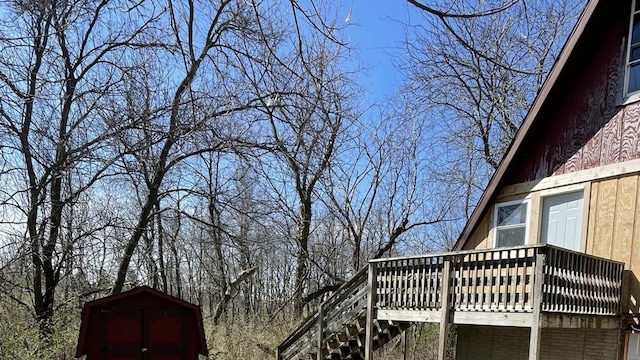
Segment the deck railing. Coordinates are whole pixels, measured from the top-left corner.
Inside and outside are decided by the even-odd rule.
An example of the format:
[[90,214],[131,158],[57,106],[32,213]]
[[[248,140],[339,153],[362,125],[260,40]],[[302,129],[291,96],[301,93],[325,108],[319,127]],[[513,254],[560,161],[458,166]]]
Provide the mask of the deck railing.
[[451,273],[448,277],[451,297],[449,300],[451,308],[457,311],[479,311],[483,310],[496,311],[506,310],[515,311],[531,311],[532,303],[533,277],[537,252],[541,247],[496,249],[405,258],[375,260],[377,276],[376,308],[380,309],[397,310],[403,309],[416,310],[439,310],[442,306],[441,294],[445,279],[443,272],[445,260],[450,262]]
[[[534,301],[541,301],[541,311],[599,315],[616,315],[620,304],[623,267],[622,263],[596,257],[548,245],[534,245],[521,247],[462,252],[403,258],[372,260],[376,265],[376,309],[397,310],[440,310],[443,302],[441,295],[444,280],[449,278],[450,308],[455,311],[486,311],[533,312]],[[534,298],[534,283],[542,280],[542,291],[539,299]],[[443,263],[450,262],[451,274],[445,277]],[[536,266],[541,266],[542,279],[535,279]]]
[[622,276],[624,264],[605,259],[549,246],[542,249],[547,252],[546,262],[544,268],[544,279],[542,291],[542,311],[581,314],[608,315],[618,315],[622,295]]
[[[279,359],[294,359],[298,353],[317,353],[318,348],[326,349],[324,341],[351,320],[361,318],[365,315],[369,285],[373,286],[374,306],[376,311],[440,311],[444,305],[454,312],[475,311],[532,313],[537,304],[540,311],[589,315],[618,315],[621,298],[623,263],[600,258],[548,245],[531,245],[509,248],[466,251],[411,257],[372,260],[370,268],[376,272],[369,278],[367,267],[363,269],[322,304],[317,312],[310,317],[278,347]],[[442,294],[445,286],[449,295],[445,299]],[[368,278],[374,279],[372,284],[367,284]],[[448,268],[449,274],[443,273]]]

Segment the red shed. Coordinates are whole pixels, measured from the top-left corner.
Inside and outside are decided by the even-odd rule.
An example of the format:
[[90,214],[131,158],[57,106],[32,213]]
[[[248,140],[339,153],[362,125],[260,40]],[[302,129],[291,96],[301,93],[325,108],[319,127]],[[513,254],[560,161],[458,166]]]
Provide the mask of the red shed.
[[77,358],[87,354],[87,360],[197,360],[198,354],[207,355],[207,350],[200,307],[148,287],[143,286],[131,290],[86,303],[83,308],[81,325],[76,354]]

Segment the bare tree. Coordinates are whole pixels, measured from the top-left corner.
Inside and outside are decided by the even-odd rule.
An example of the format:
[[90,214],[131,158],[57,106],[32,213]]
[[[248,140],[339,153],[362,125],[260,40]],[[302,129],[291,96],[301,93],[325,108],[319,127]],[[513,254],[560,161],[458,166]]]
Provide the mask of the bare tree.
[[[0,57],[0,81],[3,85],[0,94],[0,126],[5,137],[3,154],[7,154],[13,170],[2,177],[5,183],[12,184],[4,189],[2,202],[18,223],[24,226],[25,242],[31,261],[31,291],[33,295],[33,310],[43,335],[50,335],[57,285],[71,269],[70,263],[76,244],[107,224],[94,225],[77,232],[70,231],[78,222],[74,206],[90,188],[110,174],[111,165],[120,155],[109,150],[109,140],[131,124],[131,119],[121,117],[111,104],[119,102],[122,80],[135,64],[119,63],[132,49],[157,46],[148,38],[157,15],[157,10],[140,5],[149,15],[141,19],[135,15],[139,9],[131,8],[127,2],[105,1],[97,5],[80,2],[12,2],[4,9],[0,40],[4,49]],[[111,10],[119,8],[120,15],[116,18]],[[106,28],[108,24],[119,30],[113,32]]]
[[285,218],[291,221],[291,231],[286,230],[295,241],[296,268],[294,277],[293,292],[294,313],[301,314],[304,306],[303,295],[307,289],[307,281],[309,274],[309,248],[315,219],[313,214],[318,198],[318,186],[332,164],[340,134],[348,123],[350,117],[348,78],[334,67],[339,55],[332,43],[319,38],[315,45],[298,50],[305,52],[290,59],[286,67],[274,64],[280,70],[272,75],[265,81],[255,82],[255,87],[265,87],[273,89],[274,97],[265,100],[261,109],[265,118],[264,128],[267,132],[259,138],[260,148],[268,151],[273,161],[262,161],[262,173],[275,197],[280,204]]
[[[351,137],[349,142],[354,145],[340,154],[339,159],[331,170],[329,179],[326,183],[329,200],[328,205],[349,236],[351,251],[351,269],[355,272],[368,260],[390,254],[404,235],[410,230],[427,225],[432,225],[448,219],[447,208],[434,207],[433,185],[425,171],[429,154],[422,150],[423,130],[418,117],[403,117],[381,113],[374,118],[361,117],[359,123],[350,129]],[[391,108],[387,113],[392,113]]]
[[452,2],[446,0],[428,3],[408,0],[422,12],[421,22],[409,28],[405,44],[406,58],[403,68],[408,79],[401,93],[403,98],[414,100],[404,104],[408,113],[419,114],[428,131],[425,142],[432,155],[429,172],[431,179],[440,183],[444,192],[463,200],[442,204],[450,209],[450,217],[459,221],[439,224],[430,236],[440,238],[445,247],[455,242],[459,230],[471,213],[492,173],[497,167],[546,76],[584,3],[576,0],[556,0],[548,2],[504,1],[472,2],[468,1]]
[[[514,1],[500,12],[485,14],[484,9],[476,9],[477,14],[484,15],[467,18],[449,18],[442,15],[424,17],[426,26],[415,26],[415,38],[407,39],[407,58],[408,86],[411,92],[423,94],[427,100],[424,105],[435,110],[438,116],[448,116],[459,121],[447,123],[447,141],[460,141],[460,149],[469,144],[483,156],[483,160],[492,168],[496,167],[525,114],[529,104],[540,87],[575,19],[581,2],[568,0],[557,0],[546,4]],[[463,8],[465,3],[461,2],[455,5]]]
[[[131,259],[149,223],[154,208],[162,197],[165,180],[168,174],[184,161],[199,154],[224,150],[231,139],[225,135],[230,115],[255,107],[259,99],[245,97],[238,84],[240,74],[233,71],[234,61],[254,61],[255,53],[243,52],[236,46],[239,42],[252,41],[259,47],[264,39],[273,39],[272,35],[264,33],[256,26],[254,8],[249,3],[226,0],[212,7],[208,4],[192,1],[184,3],[168,2],[168,13],[171,26],[171,48],[177,49],[175,60],[181,65],[181,69],[174,69],[173,77],[181,76],[175,84],[170,83],[159,92],[144,94],[133,102],[130,110],[145,121],[144,127],[133,130],[121,138],[124,149],[148,147],[148,155],[140,156],[131,162],[143,167],[145,192],[136,224],[122,254],[112,293],[120,292],[123,288]],[[164,102],[158,102],[157,98],[163,94],[170,94]],[[139,101],[145,102],[138,106]]]

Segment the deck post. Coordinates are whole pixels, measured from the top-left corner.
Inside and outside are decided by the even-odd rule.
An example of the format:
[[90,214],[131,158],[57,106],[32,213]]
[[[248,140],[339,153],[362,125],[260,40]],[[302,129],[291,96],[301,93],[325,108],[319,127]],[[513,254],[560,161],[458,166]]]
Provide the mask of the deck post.
[[445,257],[443,260],[443,268],[441,290],[441,296],[440,300],[441,304],[441,312],[439,336],[438,351],[438,360],[446,360],[449,325],[449,313],[451,305],[449,301],[451,272],[451,263],[449,259]]
[[368,288],[367,302],[365,334],[365,360],[373,360],[373,333],[375,309],[374,309],[376,301],[376,271],[377,263],[373,262],[369,262],[368,267],[368,280],[367,284]]
[[324,339],[323,336],[323,316],[324,308],[323,310],[324,303],[321,303],[318,309],[318,340],[318,349],[317,360],[322,360],[323,358],[323,350],[322,352]]
[[532,308],[533,306],[532,321],[530,331],[529,360],[539,360],[541,337],[540,318],[542,302],[542,291],[544,280],[544,264],[546,260],[546,255],[540,251],[543,249],[538,248],[535,260],[533,291],[533,299]]
[[401,344],[402,360],[406,360],[407,346],[407,332],[408,331],[404,330],[401,335]]

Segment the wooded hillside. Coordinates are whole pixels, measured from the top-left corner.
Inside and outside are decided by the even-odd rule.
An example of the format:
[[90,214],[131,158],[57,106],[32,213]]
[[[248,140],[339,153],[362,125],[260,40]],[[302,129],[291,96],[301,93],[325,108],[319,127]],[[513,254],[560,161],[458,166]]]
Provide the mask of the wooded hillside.
[[[211,359],[259,359],[268,357],[304,315],[374,257],[439,251],[451,246],[526,109],[580,9],[575,1],[552,1],[544,8],[525,7],[524,1],[449,4],[443,0],[428,8],[415,1],[403,2],[422,25],[407,28],[406,57],[398,61],[406,71],[407,83],[388,104],[371,104],[357,81],[358,66],[348,34],[350,23],[344,20],[344,5],[328,1],[129,1],[7,0],[0,8],[0,359],[70,359],[74,353],[83,303],[144,284],[202,306]],[[430,347],[430,328],[417,328],[409,341],[425,355]],[[470,43],[480,28],[486,43]],[[446,98],[465,98],[468,102],[445,103]],[[554,14],[553,20],[540,20],[544,14]],[[483,121],[471,121],[478,113]]]

